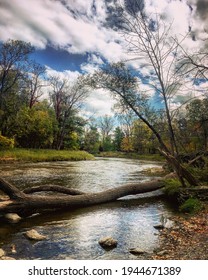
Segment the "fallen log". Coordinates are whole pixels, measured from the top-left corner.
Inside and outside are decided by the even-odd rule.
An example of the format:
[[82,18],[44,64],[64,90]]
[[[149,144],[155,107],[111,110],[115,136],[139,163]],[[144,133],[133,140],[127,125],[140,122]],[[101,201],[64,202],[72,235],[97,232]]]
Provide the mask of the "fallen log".
[[[0,214],[12,213],[16,213],[21,215],[25,215],[35,213],[39,213],[47,211],[52,211],[64,209],[71,209],[95,205],[115,201],[120,198],[126,196],[155,191],[164,187],[164,178],[140,183],[128,184],[96,193],[85,193],[75,190],[70,190],[69,188],[58,186],[46,186],[29,188],[24,191],[20,191],[19,189],[12,185],[2,178],[0,178],[0,190],[9,196],[9,199],[6,201],[0,202]],[[52,191],[58,193],[54,195],[38,195],[33,193],[37,192],[41,192],[42,191]],[[174,177],[171,173],[170,175],[164,177]]]

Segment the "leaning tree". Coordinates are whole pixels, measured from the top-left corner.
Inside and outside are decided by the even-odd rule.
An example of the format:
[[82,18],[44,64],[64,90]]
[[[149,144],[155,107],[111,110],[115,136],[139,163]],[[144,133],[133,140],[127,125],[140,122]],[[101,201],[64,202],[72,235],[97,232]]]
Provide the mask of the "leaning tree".
[[[127,44],[128,53],[130,54],[130,58],[125,62],[113,63],[103,67],[92,75],[88,77],[90,85],[95,88],[102,88],[108,90],[118,102],[121,108],[126,108],[134,112],[136,116],[148,126],[158,140],[160,147],[160,151],[171,165],[177,174],[183,186],[185,186],[187,182],[192,185],[198,185],[197,181],[191,173],[184,167],[180,161],[178,144],[176,138],[173,124],[174,118],[171,110],[171,106],[178,95],[184,95],[184,84],[189,81],[190,77],[178,70],[179,57],[181,57],[181,46],[185,37],[178,38],[172,34],[172,25],[162,20],[158,14],[147,14],[143,6],[141,8],[140,1],[133,1],[134,5],[126,5],[126,8],[119,7],[119,15],[122,19],[119,28]],[[160,108],[164,109],[169,142],[164,140],[160,131],[155,123],[155,113],[148,101],[148,92],[140,89],[144,83],[150,89],[155,93],[160,102]],[[145,76],[142,74],[145,69]]]

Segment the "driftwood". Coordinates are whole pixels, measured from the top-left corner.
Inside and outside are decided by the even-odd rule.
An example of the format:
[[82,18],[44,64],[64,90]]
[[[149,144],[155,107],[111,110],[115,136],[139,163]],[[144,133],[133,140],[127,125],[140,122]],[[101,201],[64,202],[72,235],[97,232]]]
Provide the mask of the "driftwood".
[[[97,193],[86,193],[76,190],[65,187],[47,185],[49,186],[35,187],[29,188],[21,191],[16,187],[12,185],[2,178],[0,178],[0,190],[9,197],[8,200],[0,201],[0,214],[13,213],[17,213],[20,215],[28,215],[34,213],[39,213],[47,211],[52,211],[66,209],[71,209],[89,206],[104,203],[115,201],[120,198],[129,195],[133,195],[142,193],[151,192],[160,189],[164,186],[164,179],[153,180],[148,182],[144,182],[132,184],[127,184],[116,188],[108,189],[104,191]],[[34,194],[37,192],[43,192],[42,191],[53,192],[57,193],[52,195],[46,194],[47,195]],[[172,173],[164,178],[173,177]]]

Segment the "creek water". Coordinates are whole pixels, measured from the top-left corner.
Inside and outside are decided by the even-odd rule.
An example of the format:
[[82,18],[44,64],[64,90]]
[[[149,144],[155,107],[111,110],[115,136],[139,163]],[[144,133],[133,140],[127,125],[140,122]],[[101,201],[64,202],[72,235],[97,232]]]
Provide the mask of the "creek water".
[[[149,253],[158,247],[158,231],[154,229],[154,225],[159,224],[162,219],[174,215],[173,211],[165,201],[162,196],[161,190],[150,193],[124,197],[116,202],[70,211],[33,216],[23,220],[17,224],[7,224],[2,218],[0,221],[0,247],[6,251],[8,256],[12,256],[17,259],[137,259],[140,258],[129,253],[129,249],[137,247]],[[0,176],[2,176],[10,182],[22,189],[31,186],[47,184],[57,184],[74,188],[87,192],[98,192],[110,188],[116,187],[123,184],[149,180],[148,176],[144,175],[144,170],[148,168],[158,167],[159,163],[128,159],[98,158],[94,161],[88,161],[72,162],[68,161],[62,162],[3,164],[0,167]],[[111,236],[118,240],[118,247],[109,251],[104,250],[98,243],[99,239],[106,236]],[[47,239],[39,242],[31,242],[25,238],[24,233],[31,229],[35,229],[40,233],[47,236]],[[11,251],[11,246],[15,246],[17,251],[14,255]]]

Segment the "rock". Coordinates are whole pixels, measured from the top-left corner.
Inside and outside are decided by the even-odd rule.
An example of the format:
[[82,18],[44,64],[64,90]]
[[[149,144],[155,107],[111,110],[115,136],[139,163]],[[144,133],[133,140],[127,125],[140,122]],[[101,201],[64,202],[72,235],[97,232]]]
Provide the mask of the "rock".
[[174,222],[172,220],[168,219],[167,219],[165,223],[164,227],[168,229],[172,228],[174,226]]
[[158,230],[164,229],[164,225],[162,224],[157,224],[159,225],[155,225],[154,228]]
[[13,243],[11,246],[11,251],[13,254],[17,253],[16,248],[16,247]]
[[14,223],[16,223],[20,221],[21,219],[21,218],[18,214],[14,213],[8,213],[4,216],[9,222]]
[[38,233],[36,230],[32,229],[32,230],[27,231],[25,234],[26,237],[31,240],[40,241],[46,239],[47,237]]
[[2,260],[16,260],[16,259],[8,256],[4,256],[0,258]]
[[116,240],[111,237],[103,237],[105,238],[101,238],[99,241],[99,243],[103,248],[107,249],[111,249],[117,247],[117,240]]
[[128,250],[130,251],[129,252],[132,254],[136,255],[140,255],[145,253],[147,253],[139,248],[132,248]]
[[2,249],[0,249],[0,258],[4,256],[5,255],[5,251]]
[[157,255],[160,256],[167,255],[168,253],[168,251],[167,250],[164,250],[157,252]]

